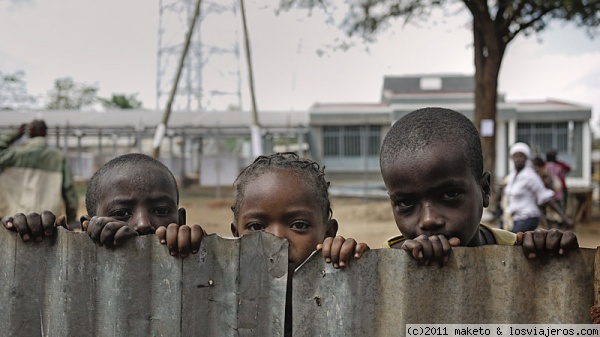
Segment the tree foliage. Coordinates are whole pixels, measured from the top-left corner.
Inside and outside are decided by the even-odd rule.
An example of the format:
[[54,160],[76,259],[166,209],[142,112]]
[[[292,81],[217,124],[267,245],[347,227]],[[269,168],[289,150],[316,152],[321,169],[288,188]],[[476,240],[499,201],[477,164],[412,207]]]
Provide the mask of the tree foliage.
[[50,110],[78,110],[93,105],[97,100],[97,95],[98,87],[88,85],[81,83],[77,83],[70,77],[55,79],[53,90],[52,88],[48,94],[48,102],[46,108]]
[[112,94],[111,99],[99,98],[99,99],[103,106],[107,109],[134,109],[142,107],[142,102],[137,99],[137,94],[126,95],[122,94]]
[[[471,15],[472,20],[475,72],[475,125],[479,128],[481,121],[485,119],[495,120],[499,70],[507,46],[518,34],[527,35],[543,31],[551,21],[568,21],[586,29],[591,36],[598,33],[600,22],[600,0],[425,0],[347,0],[343,2],[346,6],[344,19],[339,24],[348,36],[360,36],[366,41],[372,41],[378,32],[390,27],[390,22],[397,19],[402,19],[406,22],[427,20],[433,11],[454,4],[462,4]],[[340,2],[333,0],[281,0],[280,9],[287,10],[294,8],[310,9],[321,8],[326,10],[338,7]],[[485,169],[493,172],[495,161],[495,136],[482,138]]]
[[24,79],[25,73],[22,71],[17,71],[13,73],[4,73],[0,71],[0,110],[10,110],[27,109],[32,107],[36,103],[36,99],[28,93],[26,83]]

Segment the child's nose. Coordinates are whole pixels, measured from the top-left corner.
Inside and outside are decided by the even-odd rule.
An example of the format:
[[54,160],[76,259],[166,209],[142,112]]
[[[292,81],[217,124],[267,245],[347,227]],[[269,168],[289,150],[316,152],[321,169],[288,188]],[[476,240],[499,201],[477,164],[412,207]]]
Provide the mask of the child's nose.
[[137,212],[132,218],[133,223],[129,224],[141,235],[145,235],[154,233],[154,228],[152,225],[151,215],[146,212]]
[[420,224],[420,228],[424,230],[428,230],[432,231],[438,229],[444,225],[443,219],[439,215],[436,211],[435,206],[429,203],[425,203],[421,208]]
[[287,238],[286,235],[285,227],[280,225],[270,225],[269,227],[268,225],[265,231],[278,237],[285,238]]

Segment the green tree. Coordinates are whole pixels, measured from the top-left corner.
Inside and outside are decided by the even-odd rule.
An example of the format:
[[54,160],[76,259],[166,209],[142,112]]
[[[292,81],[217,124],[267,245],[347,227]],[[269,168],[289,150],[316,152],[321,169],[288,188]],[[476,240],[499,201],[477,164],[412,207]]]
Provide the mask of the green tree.
[[55,79],[54,88],[49,91],[48,98],[48,102],[46,108],[50,110],[78,110],[91,105],[95,103],[97,99],[97,95],[98,87],[88,85],[81,83],[76,83],[71,77],[67,77],[63,78]]
[[[508,44],[519,34],[526,35],[537,33],[545,29],[551,21],[569,21],[580,27],[585,27],[591,37],[598,32],[600,23],[600,0],[422,0],[357,0],[343,2],[349,7],[340,26],[348,36],[359,36],[370,42],[379,31],[388,27],[392,20],[402,18],[407,22],[418,20],[427,20],[433,10],[461,2],[471,15],[472,19],[475,72],[475,125],[479,128],[481,121],[487,119],[496,120],[498,79],[501,65]],[[294,7],[312,9],[320,7],[325,9],[338,7],[340,2],[332,0],[281,0],[281,9],[288,10]],[[482,137],[485,170],[493,171],[495,160],[495,137]]]
[[103,106],[107,109],[134,109],[142,107],[142,102],[137,99],[137,94],[132,94],[127,96],[123,94],[112,94],[111,99],[99,98],[99,99]]
[[36,103],[36,99],[28,93],[26,83],[24,79],[25,73],[22,71],[17,71],[13,73],[4,73],[0,71],[0,110],[8,110],[29,109]]

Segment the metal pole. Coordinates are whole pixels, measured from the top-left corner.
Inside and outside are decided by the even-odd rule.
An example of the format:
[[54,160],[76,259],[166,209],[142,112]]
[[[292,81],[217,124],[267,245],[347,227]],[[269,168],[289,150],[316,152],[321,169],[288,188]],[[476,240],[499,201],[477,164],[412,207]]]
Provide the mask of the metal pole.
[[262,137],[261,139],[260,125],[258,117],[254,84],[253,69],[251,60],[250,45],[245,11],[244,0],[240,0],[240,10],[242,19],[244,35],[245,48],[248,70],[249,85],[252,108],[252,125],[250,126],[253,154],[255,157],[263,154]]
[[178,83],[180,79],[185,60],[189,47],[195,24],[200,14],[201,0],[197,0],[195,10],[188,32],[187,32],[183,50],[179,60],[179,64],[169,98],[165,110],[162,121],[157,127],[154,139],[152,156],[155,158],[159,157],[161,143],[165,133],[166,127],[171,111],[175,95],[177,91]]

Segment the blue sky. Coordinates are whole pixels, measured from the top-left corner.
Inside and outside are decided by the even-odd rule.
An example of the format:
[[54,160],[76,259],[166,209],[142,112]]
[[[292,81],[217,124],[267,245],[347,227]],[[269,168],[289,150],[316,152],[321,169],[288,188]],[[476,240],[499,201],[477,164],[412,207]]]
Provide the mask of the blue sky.
[[[317,12],[308,18],[306,12],[296,11],[274,15],[275,1],[258,1],[246,0],[258,107],[264,110],[302,110],[317,102],[378,102],[383,76],[440,73],[473,74],[472,37],[467,13],[450,16],[437,15],[429,22],[418,26],[395,24],[367,47],[357,46],[345,52],[327,49],[326,45],[344,36],[337,28],[324,24],[324,16]],[[31,0],[9,1],[0,1],[0,70],[4,72],[24,70],[29,92],[40,96],[46,94],[56,78],[69,76],[77,81],[100,86],[100,96],[108,96],[112,93],[137,93],[146,108],[156,108],[156,75],[158,35],[158,1],[138,0],[59,0],[47,1]],[[518,38],[509,45],[503,64],[499,81],[500,90],[510,100],[534,100],[557,99],[593,106],[594,123],[598,123],[600,112],[600,37],[591,40],[584,32],[569,25],[556,24],[539,36]],[[223,42],[234,43],[235,38],[231,33],[239,23],[234,19],[210,21],[206,19],[203,39],[215,44]],[[204,83],[216,83],[220,81],[216,74],[224,69],[240,68],[244,109],[249,107],[246,70],[243,58],[240,65],[228,63],[219,64],[217,59],[207,69]]]

